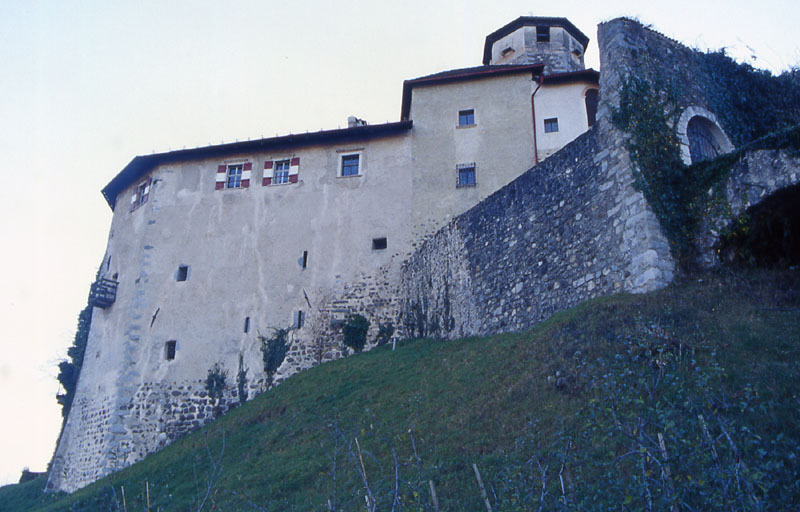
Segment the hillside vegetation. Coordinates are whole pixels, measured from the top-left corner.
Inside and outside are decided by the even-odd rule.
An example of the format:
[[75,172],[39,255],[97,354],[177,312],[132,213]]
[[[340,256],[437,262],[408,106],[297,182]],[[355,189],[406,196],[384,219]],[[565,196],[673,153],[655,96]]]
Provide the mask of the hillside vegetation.
[[799,465],[800,433],[800,367],[800,271],[721,271],[644,296],[618,295],[589,302],[555,316],[528,332],[451,341],[411,340],[327,364],[301,374],[237,408],[218,421],[151,456],[72,495],[42,495],[43,479],[0,489],[0,510],[146,510],[148,491],[151,511],[242,510],[434,510],[429,482],[433,483],[441,511],[487,510],[473,465],[479,469],[487,500],[495,511],[540,510],[793,510],[800,501]]

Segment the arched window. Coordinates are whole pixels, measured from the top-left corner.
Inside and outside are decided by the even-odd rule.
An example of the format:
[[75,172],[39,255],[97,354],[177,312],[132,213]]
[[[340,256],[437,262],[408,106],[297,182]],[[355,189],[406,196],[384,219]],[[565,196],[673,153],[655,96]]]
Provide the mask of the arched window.
[[585,101],[588,125],[590,127],[594,125],[596,121],[596,117],[598,104],[598,89],[590,89],[586,91],[585,97]]
[[704,117],[696,116],[689,120],[686,131],[689,145],[690,158],[692,163],[696,163],[705,160],[712,159],[719,155],[722,151],[720,145],[715,138],[714,133],[717,129],[716,125]]

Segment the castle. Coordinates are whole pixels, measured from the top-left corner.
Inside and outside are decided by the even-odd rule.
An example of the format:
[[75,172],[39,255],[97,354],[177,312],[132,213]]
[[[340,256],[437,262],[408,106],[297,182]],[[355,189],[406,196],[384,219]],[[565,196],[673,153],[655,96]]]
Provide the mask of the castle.
[[[668,284],[675,270],[668,243],[649,204],[633,186],[632,165],[623,134],[609,121],[611,108],[638,52],[663,52],[689,59],[693,51],[629,20],[615,20],[600,27],[602,74],[584,67],[583,55],[589,39],[565,18],[520,17],[486,37],[482,66],[453,70],[404,81],[400,121],[373,125],[352,116],[347,128],[292,135],[136,157],[104,187],[103,194],[114,213],[107,248],[92,297],[94,312],[76,396],[54,457],[47,488],[72,491],[137,460],[211,419],[211,405],[202,382],[215,362],[234,372],[240,353],[248,370],[249,394],[265,390],[259,336],[290,326],[291,348],[278,379],[343,355],[341,323],[350,312],[369,318],[371,342],[380,324],[393,326],[396,338],[416,335],[449,337],[522,329],[585,298],[621,291],[644,292]],[[688,161],[732,150],[734,146],[703,94],[687,95],[677,130]],[[784,165],[770,177],[773,191],[799,181]],[[226,404],[237,403],[236,390],[228,390]]]

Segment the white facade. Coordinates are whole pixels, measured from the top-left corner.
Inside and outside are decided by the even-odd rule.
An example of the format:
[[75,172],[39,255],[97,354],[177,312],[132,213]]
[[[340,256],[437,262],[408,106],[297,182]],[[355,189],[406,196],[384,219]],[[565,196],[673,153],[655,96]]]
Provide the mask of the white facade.
[[557,136],[539,138],[539,160],[587,129],[583,91],[592,80],[551,84],[541,80],[542,65],[484,66],[407,81],[404,85],[404,121],[137,157],[103,191],[115,210],[101,276],[118,282],[116,301],[105,309],[95,308],[77,393],[54,459],[48,488],[72,491],[137,460],[211,418],[202,384],[211,365],[221,363],[227,369],[233,389],[238,356],[242,352],[248,372],[251,393],[264,389],[259,336],[290,326],[293,347],[279,375],[281,377],[336,357],[342,353],[336,327],[330,323],[350,311],[364,314],[372,323],[370,340],[380,321],[390,321],[397,316],[397,278],[401,265],[418,241],[536,164],[537,135],[544,137],[544,118],[556,116],[564,128]]

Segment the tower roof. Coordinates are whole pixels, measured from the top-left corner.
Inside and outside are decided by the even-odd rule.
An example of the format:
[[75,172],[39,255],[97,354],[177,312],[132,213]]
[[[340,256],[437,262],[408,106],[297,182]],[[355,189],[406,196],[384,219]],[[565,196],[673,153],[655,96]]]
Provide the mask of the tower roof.
[[486,37],[484,48],[483,64],[488,65],[491,61],[493,43],[524,26],[535,26],[540,25],[555,26],[563,28],[583,46],[584,51],[590,39],[566,18],[560,17],[545,17],[521,16],[492,33]]

